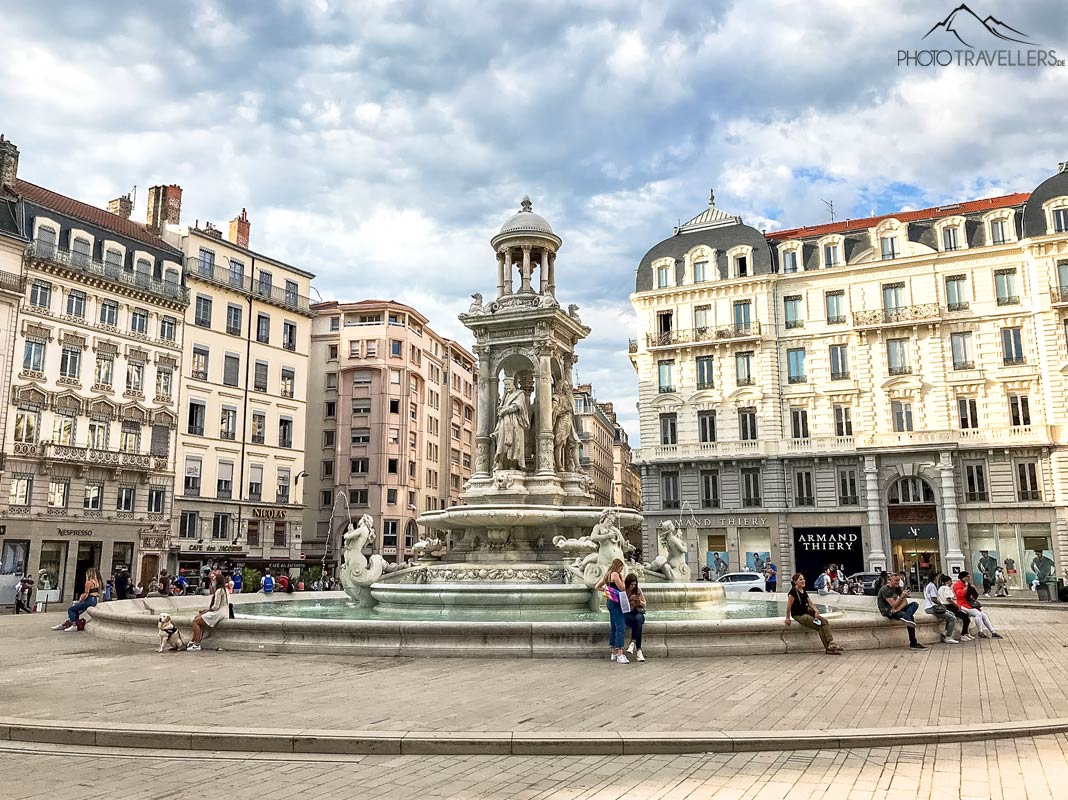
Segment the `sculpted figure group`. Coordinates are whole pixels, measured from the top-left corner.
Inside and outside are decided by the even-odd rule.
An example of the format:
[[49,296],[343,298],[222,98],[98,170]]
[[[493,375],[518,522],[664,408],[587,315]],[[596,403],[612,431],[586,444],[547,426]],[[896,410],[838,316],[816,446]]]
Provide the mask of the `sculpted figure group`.
[[[504,378],[504,392],[497,410],[497,421],[493,436],[495,450],[494,459],[494,471],[510,469],[526,470],[528,433],[534,423],[527,394],[513,375]],[[567,382],[559,381],[551,402],[554,465],[557,472],[579,472],[579,440],[573,421],[573,396]]]

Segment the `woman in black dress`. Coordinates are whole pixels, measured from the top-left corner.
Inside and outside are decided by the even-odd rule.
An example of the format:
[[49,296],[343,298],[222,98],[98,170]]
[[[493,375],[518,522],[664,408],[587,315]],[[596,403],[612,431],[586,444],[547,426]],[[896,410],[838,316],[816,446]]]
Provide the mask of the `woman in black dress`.
[[791,589],[788,594],[786,609],[785,623],[788,627],[795,620],[799,625],[817,631],[827,654],[838,655],[842,653],[842,648],[834,642],[833,635],[826,619],[821,616],[805,590],[805,578],[803,574],[797,573],[791,577]]

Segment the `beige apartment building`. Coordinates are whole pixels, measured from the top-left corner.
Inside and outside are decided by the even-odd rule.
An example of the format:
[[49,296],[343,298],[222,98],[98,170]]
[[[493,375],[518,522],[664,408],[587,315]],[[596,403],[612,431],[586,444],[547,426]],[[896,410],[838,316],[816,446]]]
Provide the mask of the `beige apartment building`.
[[209,222],[202,227],[181,225],[182,189],[174,184],[149,189],[149,218],[184,254],[189,301],[185,316],[175,483],[175,504],[170,544],[170,567],[194,575],[210,563],[230,561],[262,570],[287,571],[302,567],[305,460],[304,449],[311,323],[314,316],[308,297],[313,274],[249,248],[251,224],[245,211],[231,222],[226,236]]
[[906,570],[914,583],[933,571],[976,570],[983,550],[998,560],[1015,589],[1052,577],[1068,562],[1068,454],[1065,423],[1068,362],[1068,170],[1062,169],[1029,193],[764,234],[711,204],[642,258],[632,301],[641,327],[630,353],[638,374],[642,446],[636,458],[642,469],[647,544],[658,521],[671,517],[688,530],[691,559],[703,564],[718,552],[733,570],[770,556],[786,575],[796,569],[812,574],[830,561],[852,570],[888,568]]
[[411,307],[392,301],[370,300],[350,303],[328,302],[314,305],[309,394],[315,400],[308,407],[306,443],[308,479],[305,549],[309,557],[336,565],[341,532],[346,528],[350,508],[353,519],[370,513],[378,534],[373,550],[389,561],[405,561],[420,533],[416,520],[422,512],[457,505],[473,466],[475,419],[475,359],[464,347],[433,332],[424,316]]
[[[177,382],[187,292],[181,284],[181,253],[143,225],[128,220],[131,204],[128,196],[111,202],[107,211],[19,179],[17,151],[3,143],[2,257],[4,275],[22,274],[19,280],[4,279],[3,297],[21,288],[18,315],[12,326],[9,308],[4,319],[4,360],[13,364],[4,395],[4,456],[0,469],[0,543],[4,569],[30,574],[36,581],[37,601],[67,602],[82,590],[86,569],[96,567],[109,576],[120,565],[130,567],[135,579],[151,581],[166,551],[166,530],[171,519]],[[11,245],[21,239],[22,265],[18,271]]]
[[599,406],[613,426],[613,505],[642,510],[641,493],[641,481],[640,474],[633,462],[633,451],[629,443],[629,436],[618,420],[613,403],[599,403]]
[[610,506],[613,500],[614,462],[614,443],[615,429],[614,424],[597,401],[590,384],[581,384],[573,388],[574,408],[573,421],[579,437],[579,457],[580,465],[591,480],[591,492],[594,506]]

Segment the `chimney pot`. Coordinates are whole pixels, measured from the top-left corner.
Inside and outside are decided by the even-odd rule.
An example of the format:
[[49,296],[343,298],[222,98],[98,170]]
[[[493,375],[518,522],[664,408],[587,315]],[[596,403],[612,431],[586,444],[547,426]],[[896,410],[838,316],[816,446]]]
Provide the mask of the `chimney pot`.
[[238,246],[247,249],[249,245],[250,227],[246,209],[242,208],[241,214],[230,222],[228,239]]

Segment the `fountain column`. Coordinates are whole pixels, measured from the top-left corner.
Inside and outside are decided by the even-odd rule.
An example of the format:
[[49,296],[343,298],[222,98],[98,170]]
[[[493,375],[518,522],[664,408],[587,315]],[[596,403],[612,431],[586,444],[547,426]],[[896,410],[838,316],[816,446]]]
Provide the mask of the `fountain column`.
[[521,282],[520,293],[532,293],[531,278],[531,246],[523,244],[522,248],[523,258],[521,270]]
[[549,282],[548,277],[548,250],[543,248],[541,252],[540,281],[540,286],[539,293],[543,295],[547,292]]
[[493,400],[496,395],[497,382],[492,376],[489,347],[476,345],[472,350],[479,360],[478,367],[477,407],[478,421],[476,436],[476,460],[473,478],[489,479],[492,471],[491,442],[491,434],[494,427],[494,405]]
[[508,248],[505,253],[505,264],[504,268],[505,276],[505,295],[511,295],[514,293],[513,286],[513,274],[512,269],[513,265],[511,248]]
[[548,254],[548,293],[555,298],[555,291],[556,287],[555,282],[555,265],[556,255],[555,252]]
[[497,283],[498,299],[504,295],[505,283],[505,257],[503,253],[499,252],[497,254],[498,270],[498,281]]
[[537,471],[539,475],[555,475],[555,465],[553,447],[553,428],[552,411],[551,356],[548,348],[543,346],[535,349],[538,355],[537,388],[537,417],[538,421],[537,444]]

